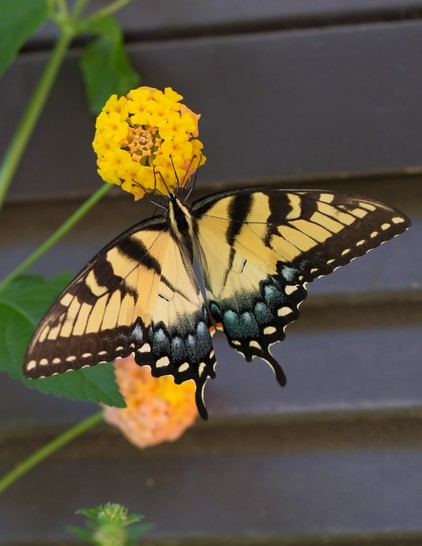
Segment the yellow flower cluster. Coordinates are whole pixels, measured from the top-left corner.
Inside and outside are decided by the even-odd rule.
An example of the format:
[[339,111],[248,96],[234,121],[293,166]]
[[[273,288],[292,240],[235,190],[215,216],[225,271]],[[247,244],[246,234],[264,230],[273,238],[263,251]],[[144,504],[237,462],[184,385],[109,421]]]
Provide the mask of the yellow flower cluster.
[[184,186],[190,177],[206,159],[202,154],[203,143],[198,139],[198,121],[200,117],[180,102],[183,97],[168,87],[163,92],[154,88],[144,86],[131,91],[125,96],[119,98],[114,94],[108,100],[96,120],[96,130],[93,147],[97,155],[98,172],[104,181],[118,185],[139,199],[148,191],[157,191],[164,194],[174,190],[178,185]]
[[142,448],[177,439],[190,426],[194,423],[198,415],[195,400],[195,385],[191,382],[186,382],[179,385],[175,384],[173,378],[166,376],[158,378],[152,377],[149,368],[137,366],[132,356],[115,362],[116,378],[121,392],[127,404],[127,408],[104,407],[104,417],[106,421],[118,427],[125,436],[134,444]]

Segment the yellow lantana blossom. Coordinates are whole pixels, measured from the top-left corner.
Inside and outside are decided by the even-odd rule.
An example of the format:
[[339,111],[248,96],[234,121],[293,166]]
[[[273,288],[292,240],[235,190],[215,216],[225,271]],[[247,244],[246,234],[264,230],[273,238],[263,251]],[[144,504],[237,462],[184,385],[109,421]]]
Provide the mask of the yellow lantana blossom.
[[198,138],[198,122],[200,115],[194,113],[185,105],[180,102],[183,97],[168,86],[164,91],[144,86],[129,92],[126,96],[111,95],[96,120],[96,130],[93,147],[97,155],[98,172],[105,182],[118,185],[139,199],[148,191],[157,191],[164,194],[174,190],[178,185],[184,186],[195,171],[206,159],[202,152],[203,144]]
[[177,439],[189,426],[193,425],[198,415],[195,399],[195,385],[191,382],[186,382],[176,386],[172,377],[165,376],[157,378],[152,376],[148,367],[141,367],[135,363],[133,357],[130,357],[116,361],[115,366],[116,379],[127,404],[127,408],[104,407],[104,417],[107,422],[119,428],[124,435],[134,444],[142,448]]

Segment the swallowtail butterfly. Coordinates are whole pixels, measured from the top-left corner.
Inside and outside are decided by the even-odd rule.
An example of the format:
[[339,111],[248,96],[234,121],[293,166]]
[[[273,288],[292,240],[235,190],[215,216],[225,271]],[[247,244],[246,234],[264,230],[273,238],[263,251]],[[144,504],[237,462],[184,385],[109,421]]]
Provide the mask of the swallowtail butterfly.
[[[196,385],[196,400],[200,416],[208,418],[202,394],[207,378],[214,378],[216,361],[212,340],[215,329],[223,330],[231,347],[249,360],[257,356],[270,364],[280,385],[286,382],[282,369],[270,352],[270,345],[285,338],[285,327],[298,317],[298,306],[306,297],[306,283],[331,272],[407,229],[411,222],[400,212],[382,203],[368,199],[326,191],[286,190],[268,187],[220,192],[205,197],[188,206],[176,191],[166,196],[167,210],[165,215],[147,219],[130,228],[110,243],[93,258],[61,294],[41,322],[28,346],[24,367],[25,376],[37,378],[110,361],[133,354],[137,364],[150,366],[153,376],[172,375],[177,384],[192,379]],[[193,269],[194,256],[200,265],[207,297],[202,294]]]

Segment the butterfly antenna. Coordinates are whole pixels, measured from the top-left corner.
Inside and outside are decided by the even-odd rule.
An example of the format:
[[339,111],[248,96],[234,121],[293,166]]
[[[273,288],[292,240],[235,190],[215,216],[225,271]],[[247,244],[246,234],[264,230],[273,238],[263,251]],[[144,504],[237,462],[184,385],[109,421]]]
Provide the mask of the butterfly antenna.
[[[178,195],[180,186],[181,186],[179,178],[176,170],[172,156],[170,154],[170,159],[173,170],[175,176],[176,182],[175,194]],[[184,180],[183,181],[184,183]]]
[[154,185],[154,188],[152,192],[155,196],[159,197],[163,197],[163,196],[162,192],[158,189],[157,184],[157,177],[162,174],[158,171],[157,171],[155,166],[153,166]]
[[153,218],[155,218],[156,214],[157,214],[158,208],[163,208],[163,209],[167,208],[163,205],[159,203],[152,200],[149,201],[156,206],[153,212],[152,217]]
[[[168,196],[171,192],[170,191],[170,189],[165,179],[160,171],[156,171],[157,175],[160,176],[162,182],[166,189]],[[157,190],[158,193],[162,196],[163,196],[163,194]]]
[[145,187],[145,186],[138,182],[132,179],[132,187],[135,186],[139,187],[140,188],[144,191],[145,195],[149,194],[148,193],[148,191]]
[[[149,198],[149,202],[156,206],[157,207],[164,210],[167,210],[167,206],[159,202],[154,200],[154,199]],[[156,213],[156,208],[153,215],[154,217]]]
[[[157,176],[162,174],[158,170],[157,172],[154,165],[153,169],[154,183],[154,188],[149,190],[146,194],[148,201],[157,207],[161,208],[162,209],[167,209],[167,206],[159,201],[156,200],[150,197],[151,194],[156,197],[159,198],[163,198],[165,197],[162,193],[157,187]],[[156,214],[156,210],[155,209],[154,215]]]
[[[196,185],[197,180],[199,172],[199,168],[201,164],[201,161],[203,156],[202,151],[199,156],[199,159],[198,164],[192,184],[191,188],[189,189],[187,194],[185,198],[185,200],[188,200],[190,196]],[[193,156],[191,161],[190,164],[191,165],[196,156]]]

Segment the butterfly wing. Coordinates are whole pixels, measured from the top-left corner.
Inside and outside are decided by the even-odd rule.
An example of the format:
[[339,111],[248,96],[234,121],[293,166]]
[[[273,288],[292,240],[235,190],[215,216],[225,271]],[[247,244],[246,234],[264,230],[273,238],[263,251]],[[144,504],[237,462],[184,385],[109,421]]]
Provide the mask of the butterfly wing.
[[197,245],[211,312],[218,326],[223,329],[231,346],[249,360],[259,356],[271,365],[280,384],[284,385],[286,381],[283,371],[269,350],[271,344],[284,339],[286,326],[299,316],[298,307],[307,295],[305,284],[319,276],[327,274],[405,230],[411,223],[402,213],[379,202],[323,191],[291,191],[269,188],[254,190],[237,190],[211,195],[195,202],[191,208],[196,219]]
[[24,365],[25,376],[37,378],[89,366],[134,354],[137,364],[150,365],[153,376],[173,375],[176,384],[193,378],[197,387],[197,404],[202,416],[207,417],[202,398],[203,387],[208,377],[213,377],[215,360],[211,340],[212,328],[203,299],[194,276],[190,259],[178,245],[170,233],[167,220],[163,218],[152,218],[135,226],[107,245],[81,272],[61,294],[40,323],[29,344]]

